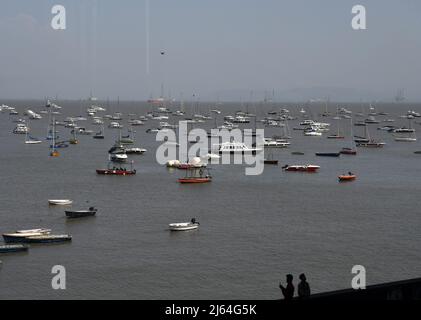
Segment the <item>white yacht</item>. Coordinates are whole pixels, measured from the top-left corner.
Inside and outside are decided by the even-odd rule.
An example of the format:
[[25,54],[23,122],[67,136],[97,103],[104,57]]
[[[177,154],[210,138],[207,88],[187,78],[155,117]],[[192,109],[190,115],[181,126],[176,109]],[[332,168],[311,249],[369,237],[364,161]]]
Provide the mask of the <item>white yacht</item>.
[[29,128],[24,124],[22,123],[18,123],[14,130],[13,131],[14,134],[27,134],[29,132]]
[[264,147],[271,148],[285,148],[289,146],[290,144],[291,143],[283,139],[264,138]]

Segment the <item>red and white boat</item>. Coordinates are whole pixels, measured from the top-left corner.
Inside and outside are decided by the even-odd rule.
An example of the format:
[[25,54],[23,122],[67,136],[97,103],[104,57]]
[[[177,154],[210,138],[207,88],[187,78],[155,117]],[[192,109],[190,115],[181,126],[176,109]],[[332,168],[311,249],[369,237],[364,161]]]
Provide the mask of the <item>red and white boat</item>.
[[299,172],[316,172],[320,167],[321,166],[313,165],[285,165],[282,169],[286,170],[284,171]]
[[179,177],[178,182],[183,184],[202,183],[207,183],[212,181],[212,178],[209,173],[207,169],[203,168],[192,168],[187,170],[186,171],[186,175],[184,178],[180,178]]

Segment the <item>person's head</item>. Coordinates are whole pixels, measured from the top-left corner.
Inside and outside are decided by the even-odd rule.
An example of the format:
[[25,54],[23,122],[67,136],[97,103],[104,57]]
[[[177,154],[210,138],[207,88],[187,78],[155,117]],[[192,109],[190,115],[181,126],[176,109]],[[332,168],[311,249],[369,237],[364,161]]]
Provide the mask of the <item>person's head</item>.
[[306,281],[306,277],[304,273],[302,273],[301,275],[300,273],[299,279],[302,281]]
[[293,275],[292,274],[288,274],[287,273],[286,278],[287,283],[292,283],[293,279]]

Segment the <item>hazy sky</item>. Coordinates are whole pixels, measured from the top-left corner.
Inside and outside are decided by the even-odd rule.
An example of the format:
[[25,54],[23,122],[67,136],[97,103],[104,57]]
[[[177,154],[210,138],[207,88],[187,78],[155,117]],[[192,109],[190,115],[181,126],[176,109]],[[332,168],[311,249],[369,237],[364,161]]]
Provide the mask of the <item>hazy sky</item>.
[[[421,1],[417,0],[339,0],[150,0],[149,37],[147,30],[146,0],[0,0],[0,98],[38,98],[57,95],[62,98],[77,98],[89,96],[91,89],[95,96],[102,98],[138,99],[159,96],[161,83],[164,82],[166,94],[171,93],[172,97],[179,98],[181,91],[186,100],[194,93],[202,98],[216,97],[224,92],[254,91],[257,99],[263,90],[282,92],[299,88],[326,87],[351,88],[375,93],[380,99],[393,98],[398,88],[405,88],[408,99],[421,99]],[[351,7],[361,3],[367,8],[367,31],[356,31],[351,28]],[[67,30],[58,31],[51,28],[51,9],[54,4],[63,4],[67,11]]]

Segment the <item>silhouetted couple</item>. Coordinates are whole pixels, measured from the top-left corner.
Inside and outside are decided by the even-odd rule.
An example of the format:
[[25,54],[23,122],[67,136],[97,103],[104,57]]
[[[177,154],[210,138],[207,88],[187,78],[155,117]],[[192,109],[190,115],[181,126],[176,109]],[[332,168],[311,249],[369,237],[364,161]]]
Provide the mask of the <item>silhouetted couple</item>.
[[[293,275],[289,274],[286,276],[286,280],[287,284],[285,288],[280,282],[279,286],[281,290],[285,300],[289,301],[293,299],[294,295],[295,288],[293,284]],[[305,299],[309,298],[311,292],[310,291],[310,286],[308,282],[306,281],[306,277],[303,273],[299,276],[300,282],[298,285],[298,295],[299,299]]]

